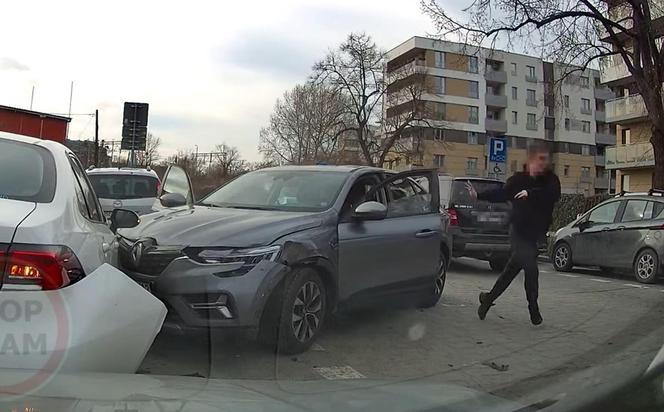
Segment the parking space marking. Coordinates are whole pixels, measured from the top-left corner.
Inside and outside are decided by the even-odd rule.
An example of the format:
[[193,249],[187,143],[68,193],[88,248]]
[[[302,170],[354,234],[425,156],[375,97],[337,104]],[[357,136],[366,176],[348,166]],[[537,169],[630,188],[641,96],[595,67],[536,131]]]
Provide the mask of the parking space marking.
[[622,285],[636,288],[647,289],[650,287],[646,286],[640,285],[628,283],[625,283]]
[[578,275],[566,274],[561,273],[558,275],[572,278],[576,278],[580,277]]
[[589,279],[589,280],[602,283],[611,283],[611,281],[610,280],[602,279],[593,278]]
[[328,380],[334,380],[357,379],[362,379],[366,378],[365,376],[350,366],[346,365],[346,366],[319,367],[315,367],[314,370],[320,374],[324,378]]

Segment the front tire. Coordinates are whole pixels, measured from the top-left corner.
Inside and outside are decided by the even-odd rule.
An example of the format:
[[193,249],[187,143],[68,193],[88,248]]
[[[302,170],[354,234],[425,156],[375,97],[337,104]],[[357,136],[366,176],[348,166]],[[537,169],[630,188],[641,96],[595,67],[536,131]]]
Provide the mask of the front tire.
[[295,270],[286,286],[281,309],[278,336],[278,348],[279,352],[290,355],[304,352],[313,344],[322,329],[326,314],[327,297],[325,285],[321,278],[316,271],[310,268],[300,268]]
[[448,265],[447,263],[447,259],[444,253],[440,252],[440,259],[438,271],[433,287],[427,291],[419,306],[422,308],[429,308],[433,307],[437,304],[441,297],[444,290],[446,279],[446,273]]
[[638,282],[645,283],[653,283],[656,281],[659,270],[659,260],[657,254],[651,249],[645,249],[638,254],[634,264],[634,274]]
[[573,266],[571,249],[569,245],[564,242],[559,242],[554,249],[552,256],[552,262],[553,266],[557,271],[562,272],[569,272]]

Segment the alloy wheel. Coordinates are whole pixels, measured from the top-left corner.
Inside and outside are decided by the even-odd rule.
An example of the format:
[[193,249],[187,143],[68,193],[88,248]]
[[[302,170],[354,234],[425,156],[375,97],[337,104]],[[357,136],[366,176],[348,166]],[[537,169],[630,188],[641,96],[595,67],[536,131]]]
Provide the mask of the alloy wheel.
[[561,268],[565,267],[567,265],[569,258],[569,251],[567,247],[565,246],[561,246],[556,249],[554,260],[556,267]]
[[323,305],[321,291],[318,285],[312,281],[307,281],[300,288],[296,296],[292,312],[292,327],[295,337],[301,342],[305,342],[312,338],[320,325]]
[[637,266],[637,275],[642,279],[648,279],[652,276],[655,271],[655,260],[653,256],[649,253],[644,253],[639,259]]

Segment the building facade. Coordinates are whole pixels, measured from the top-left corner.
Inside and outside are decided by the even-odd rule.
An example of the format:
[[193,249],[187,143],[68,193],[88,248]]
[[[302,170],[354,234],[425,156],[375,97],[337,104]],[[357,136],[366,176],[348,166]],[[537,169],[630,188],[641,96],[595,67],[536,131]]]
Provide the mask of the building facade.
[[[615,147],[606,150],[606,168],[616,172],[617,191],[643,192],[653,187],[654,169],[655,162],[653,149],[650,143],[651,131],[651,125],[648,119],[648,114],[641,95],[636,92],[631,74],[620,55],[614,55],[601,60],[601,81],[615,93],[616,97],[606,102],[606,121],[616,128],[616,136]],[[608,1],[608,17],[615,21],[620,21],[623,26],[631,25],[631,6],[627,3],[615,1]],[[653,7],[652,19],[662,21],[661,7]],[[611,45],[611,40],[605,31],[600,36],[604,42]]]
[[[608,191],[614,186],[604,166],[605,147],[614,142],[611,127],[605,123],[605,100],[611,96],[609,91],[600,86],[599,72],[590,70],[562,79],[563,68],[556,64],[545,62],[535,57],[495,50],[472,48],[466,45],[421,37],[413,37],[388,52],[387,75],[415,67],[425,75],[425,92],[421,94],[422,105],[428,118],[410,131],[411,135],[405,138],[417,141],[418,149],[408,156],[396,154],[390,157],[386,167],[399,170],[415,167],[433,167],[456,176],[491,176],[493,171],[488,169],[487,140],[493,136],[506,138],[508,154],[503,173],[507,177],[525,167],[526,149],[531,141],[542,140],[549,142],[552,149],[554,168],[560,178],[563,192],[589,195]],[[392,114],[389,106],[384,114],[389,119]],[[388,88],[388,96],[397,90]]]

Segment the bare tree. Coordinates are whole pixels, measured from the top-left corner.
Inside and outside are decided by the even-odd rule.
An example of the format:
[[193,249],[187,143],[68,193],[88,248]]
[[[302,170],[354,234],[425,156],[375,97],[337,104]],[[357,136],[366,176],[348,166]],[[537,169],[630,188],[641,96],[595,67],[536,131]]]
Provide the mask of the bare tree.
[[322,161],[334,163],[338,154],[338,137],[344,130],[345,119],[347,116],[346,105],[341,94],[325,85],[317,84],[296,85],[292,90],[285,92],[282,98],[277,100],[270,121],[269,126],[261,130],[259,140],[259,150],[267,160],[278,163],[299,164],[311,164]]
[[241,157],[239,150],[235,147],[223,143],[215,146],[214,155],[214,163],[212,167],[216,174],[223,177],[233,176],[243,172],[247,168],[245,162]]
[[633,79],[633,90],[642,96],[652,127],[650,141],[654,149],[655,165],[654,187],[664,188],[664,104],[662,98],[662,83],[664,79],[664,52],[659,36],[659,28],[654,23],[654,19],[664,14],[663,5],[659,2],[644,0],[484,0],[474,1],[464,10],[465,18],[459,19],[435,0],[422,0],[423,11],[433,19],[441,36],[448,38],[455,35],[468,44],[479,46],[487,43],[504,45],[508,47],[520,46],[526,49],[539,51],[543,58],[563,63],[567,68],[566,76],[585,69],[601,59],[601,64],[608,64],[612,61],[622,61]]
[[160,137],[155,135],[151,133],[148,133],[146,139],[146,146],[145,151],[137,151],[135,155],[137,163],[143,166],[149,166],[155,163],[159,158],[159,149],[161,145],[161,141]]

